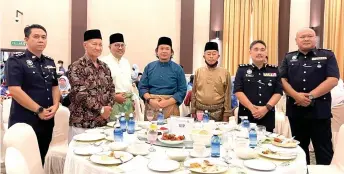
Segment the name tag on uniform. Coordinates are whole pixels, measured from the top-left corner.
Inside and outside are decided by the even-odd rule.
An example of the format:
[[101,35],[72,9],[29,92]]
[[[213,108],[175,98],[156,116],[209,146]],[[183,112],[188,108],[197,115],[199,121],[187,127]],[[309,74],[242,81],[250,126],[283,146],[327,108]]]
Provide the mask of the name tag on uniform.
[[277,77],[277,74],[275,73],[263,73],[263,76],[266,77]]
[[315,61],[318,60],[327,60],[327,57],[315,57],[311,59]]
[[49,65],[44,68],[49,69],[54,69],[56,68],[50,65]]
[[246,74],[246,77],[254,77],[254,75],[252,74]]

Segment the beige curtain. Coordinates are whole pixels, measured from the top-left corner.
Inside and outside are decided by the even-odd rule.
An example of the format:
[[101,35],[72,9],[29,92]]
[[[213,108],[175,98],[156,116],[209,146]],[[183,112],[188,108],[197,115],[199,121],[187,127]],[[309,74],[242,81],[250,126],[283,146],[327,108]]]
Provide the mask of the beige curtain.
[[277,65],[278,63],[278,33],[279,11],[279,0],[252,0],[253,8],[252,6],[253,26],[253,40],[262,40],[266,43],[267,47],[268,63]]
[[340,72],[340,75],[343,80],[344,76],[344,42],[344,1],[340,0],[325,0],[324,22],[324,48],[330,49],[331,50],[335,53],[337,60]]
[[224,18],[223,41],[223,57],[222,66],[228,70],[232,74],[230,75],[235,75],[237,69],[239,64],[245,63],[249,63],[249,55],[250,33],[250,29],[251,23],[250,25],[251,7],[251,0],[224,0]]

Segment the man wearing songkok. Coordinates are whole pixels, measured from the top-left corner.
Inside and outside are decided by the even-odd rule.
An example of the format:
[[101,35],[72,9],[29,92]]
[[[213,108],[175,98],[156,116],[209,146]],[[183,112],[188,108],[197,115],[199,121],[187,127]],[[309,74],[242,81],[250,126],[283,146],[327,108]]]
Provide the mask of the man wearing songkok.
[[202,112],[206,110],[210,113],[210,119],[217,121],[228,121],[231,111],[231,100],[230,96],[231,90],[231,80],[230,73],[225,69],[221,67],[217,67],[218,63],[218,60],[220,56],[218,50],[218,44],[214,42],[208,42],[205,46],[203,58],[205,59],[206,66],[201,68],[197,69],[195,73],[192,91],[192,95],[191,112],[194,116],[198,112]]
[[109,67],[103,62],[98,59],[102,52],[102,38],[99,30],[95,29],[96,30],[89,30],[84,33],[84,41],[83,45],[85,50],[85,55],[74,62],[72,64],[69,68],[68,79],[70,80],[71,90],[69,95],[71,103],[69,107],[71,114],[69,123],[71,127],[69,135],[71,139],[75,134],[83,133],[85,129],[105,126],[110,115],[112,107],[114,104],[115,88]]
[[128,118],[129,114],[134,112],[133,100],[138,100],[137,96],[133,94],[132,90],[133,88],[132,84],[131,75],[132,69],[128,60],[122,56],[125,54],[126,47],[122,33],[115,33],[110,36],[110,43],[109,48],[111,53],[108,55],[100,59],[102,61],[108,65],[111,71],[111,75],[115,86],[116,87],[115,104],[113,105],[113,109],[110,116],[110,121],[114,121],[116,119],[115,115],[120,115],[120,113],[124,112]]
[[161,37],[158,41],[157,48],[155,49],[156,55],[159,60],[149,63],[145,68],[141,79],[139,85],[139,93],[140,97],[144,100],[146,104],[145,111],[145,121],[147,118],[147,111],[151,110],[154,114],[154,119],[156,119],[157,111],[161,108],[163,112],[166,119],[172,115],[178,116],[180,115],[178,106],[182,103],[186,94],[187,89],[184,71],[183,71],[182,67],[171,60],[173,55],[172,42],[170,38],[166,37]]

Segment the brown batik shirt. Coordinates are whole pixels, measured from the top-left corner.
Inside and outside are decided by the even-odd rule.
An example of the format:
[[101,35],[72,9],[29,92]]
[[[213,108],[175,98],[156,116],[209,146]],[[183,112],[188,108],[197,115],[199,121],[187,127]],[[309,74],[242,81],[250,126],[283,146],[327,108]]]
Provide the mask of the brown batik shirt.
[[89,128],[100,127],[106,125],[107,121],[101,117],[101,108],[104,106],[113,106],[114,102],[115,91],[115,87],[111,76],[111,72],[107,65],[104,62],[97,60],[98,68],[94,65],[91,59],[85,55],[76,61],[69,67],[68,78],[71,86],[71,90],[69,96],[71,103],[69,107],[70,113],[71,113],[69,122],[70,126],[82,128]]

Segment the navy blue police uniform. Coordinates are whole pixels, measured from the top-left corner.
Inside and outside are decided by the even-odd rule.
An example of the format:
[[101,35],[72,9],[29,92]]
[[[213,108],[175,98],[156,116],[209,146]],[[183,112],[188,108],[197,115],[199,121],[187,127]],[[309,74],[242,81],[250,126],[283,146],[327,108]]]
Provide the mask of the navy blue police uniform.
[[[236,75],[234,83],[234,93],[239,92],[243,92],[253,105],[260,106],[265,106],[274,94],[278,94],[283,95],[283,91],[279,74],[278,67],[274,65],[266,64],[260,69],[253,64],[241,64],[238,69]],[[259,119],[255,119],[252,114],[251,111],[239,102],[239,109],[238,116],[248,116],[249,121],[255,123],[259,125],[264,125],[268,131],[272,132],[275,127],[275,108],[273,107],[263,118]]]
[[[5,74],[8,86],[20,86],[23,91],[34,101],[43,108],[47,108],[53,105],[52,87],[58,85],[56,67],[53,59],[47,56],[43,55],[39,58],[28,50],[23,53],[14,55],[13,57],[10,57],[6,63]],[[36,134],[39,146],[42,162],[44,164],[44,158],[48,150],[52,135],[54,124],[54,118],[47,120],[41,120],[35,112],[29,110],[22,106],[14,99],[11,106],[9,121],[9,127],[17,123],[24,123],[28,124],[32,127]]]
[[[333,157],[331,125],[331,94],[329,92],[324,95],[316,98],[312,100],[310,105],[306,107],[299,106],[295,104],[295,100],[291,97],[287,95],[286,114],[289,118],[292,133],[296,140],[300,140],[300,145],[306,153],[307,163],[310,163],[308,146],[311,138],[315,152],[317,164],[329,165]],[[339,70],[335,56],[332,51],[324,49],[313,49],[306,54],[296,51],[287,53],[280,68],[281,78],[285,78],[294,90],[298,92],[309,93],[329,77],[334,77],[339,79]]]

